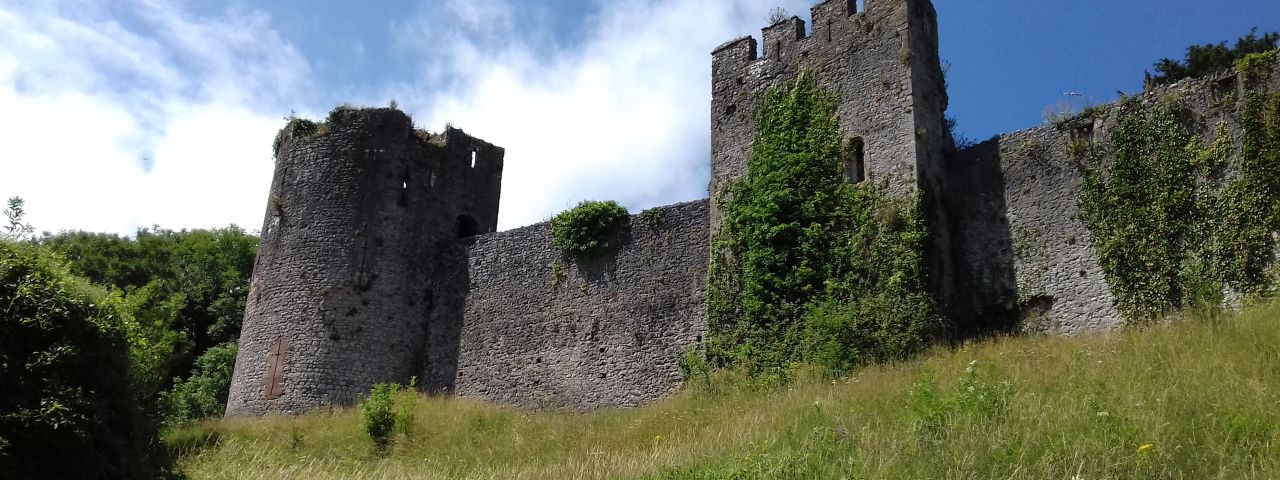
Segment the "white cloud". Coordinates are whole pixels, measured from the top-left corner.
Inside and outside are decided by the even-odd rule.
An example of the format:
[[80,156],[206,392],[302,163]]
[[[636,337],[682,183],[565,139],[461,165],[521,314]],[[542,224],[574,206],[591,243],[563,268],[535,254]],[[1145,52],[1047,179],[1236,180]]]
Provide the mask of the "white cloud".
[[138,0],[105,6],[97,2],[73,0],[49,2],[19,1],[0,5],[0,160],[0,195],[20,195],[27,200],[28,221],[41,230],[77,229],[131,233],[135,227],[156,224],[172,228],[223,226],[233,222],[250,229],[258,229],[272,166],[270,145],[285,105],[300,103],[309,86],[307,61],[271,28],[269,18],[260,12],[233,9],[214,17],[199,17],[170,4],[152,0]]
[[[416,46],[423,57],[422,82],[391,93],[427,127],[438,128],[447,121],[506,149],[500,221],[501,229],[537,222],[581,199],[617,199],[634,210],[706,196],[710,142],[710,51],[721,43],[748,33],[758,35],[768,10],[779,3],[771,0],[736,0],[724,3],[695,0],[600,0],[598,14],[589,16],[584,41],[570,49],[546,52],[547,44],[527,39],[543,37],[537,28],[491,29],[482,34],[455,27],[436,10],[396,27],[409,48]],[[484,11],[511,12],[517,4],[498,0],[486,0]],[[782,3],[792,12],[807,12],[810,2],[793,0]],[[453,10],[465,25],[485,15]]]
[[[235,223],[252,230],[259,228],[272,168],[270,146],[284,110],[317,111],[309,62],[273,27],[268,14],[234,7],[211,16],[195,15],[179,3],[156,0],[5,0],[0,6],[0,196],[26,197],[28,220],[41,230],[80,229],[129,233],[136,227],[157,224],[170,228],[212,227]],[[426,127],[438,129],[447,121],[506,148],[501,228],[537,222],[581,199],[618,199],[635,211],[651,206],[704,197],[708,175],[710,50],[724,41],[749,33],[757,34],[775,0],[596,0],[593,13],[552,11],[546,4],[508,0],[435,0],[412,19],[393,23],[395,46],[375,45],[350,34],[354,53],[385,54],[364,48],[392,48],[420,65],[415,79],[386,78],[386,90],[350,100],[379,105],[394,97]],[[795,12],[806,12],[810,1],[786,0],[782,5]],[[586,19],[580,26],[566,26],[563,15]],[[323,85],[325,91],[343,91],[347,85]]]

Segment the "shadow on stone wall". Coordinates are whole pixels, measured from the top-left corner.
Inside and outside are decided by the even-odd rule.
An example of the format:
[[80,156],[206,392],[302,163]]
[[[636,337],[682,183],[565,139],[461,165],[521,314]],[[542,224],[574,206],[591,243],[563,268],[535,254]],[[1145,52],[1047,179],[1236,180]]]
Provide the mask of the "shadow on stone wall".
[[580,277],[586,280],[590,286],[606,286],[615,282],[618,268],[617,261],[617,254],[633,242],[633,238],[630,226],[627,225],[616,232],[610,239],[608,249],[596,255],[586,258],[574,258],[564,253],[559,253],[562,262],[567,265],[574,265]]
[[951,220],[949,227],[954,271],[955,295],[949,314],[955,320],[957,340],[983,336],[993,333],[1017,330],[1022,322],[1019,317],[1014,249],[1006,201],[1006,183],[1002,169],[1001,137],[995,138],[949,155],[947,159],[948,179],[944,207]]
[[436,276],[432,284],[424,286],[424,299],[427,303],[429,319],[426,330],[427,339],[419,376],[419,389],[436,395],[455,392],[460,352],[461,333],[467,292],[470,287],[470,277],[467,247],[475,241],[474,237],[457,240],[442,241],[437,249]]

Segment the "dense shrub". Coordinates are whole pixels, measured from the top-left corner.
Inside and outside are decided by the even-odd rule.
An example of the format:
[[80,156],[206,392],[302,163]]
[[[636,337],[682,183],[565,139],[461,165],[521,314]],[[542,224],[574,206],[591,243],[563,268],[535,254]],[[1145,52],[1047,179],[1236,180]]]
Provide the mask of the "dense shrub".
[[238,348],[236,342],[228,342],[210,349],[197,358],[195,367],[188,379],[176,378],[172,389],[161,394],[161,404],[165,410],[164,415],[167,423],[178,424],[213,416],[220,415],[224,412]]
[[66,265],[33,246],[0,242],[0,339],[0,469],[5,478],[51,478],[106,479],[154,477],[150,441],[154,433],[139,410],[130,375],[130,364],[124,324],[128,314],[121,301],[83,280],[71,275]]
[[391,384],[382,383],[374,385],[368,396],[362,398],[359,406],[361,418],[361,429],[369,435],[377,446],[384,447],[389,444],[395,427],[395,398],[399,388],[399,384]]
[[626,208],[613,201],[582,201],[578,205],[555,216],[551,221],[554,244],[567,253],[580,256],[591,256],[599,253],[606,248],[613,233],[627,221],[629,214]]
[[393,383],[382,383],[374,385],[369,395],[361,398],[359,407],[362,430],[371,437],[376,447],[383,450],[392,442],[393,434],[411,435],[415,416],[416,378],[413,378],[406,387]]

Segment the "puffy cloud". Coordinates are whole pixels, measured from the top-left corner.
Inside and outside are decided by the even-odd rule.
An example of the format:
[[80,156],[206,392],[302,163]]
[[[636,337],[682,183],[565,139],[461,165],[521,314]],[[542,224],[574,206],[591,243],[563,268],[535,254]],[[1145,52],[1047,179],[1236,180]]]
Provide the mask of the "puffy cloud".
[[[709,2],[697,0],[597,0],[595,13],[588,15],[581,41],[558,48],[549,23],[518,24],[524,18],[541,18],[526,5],[498,0],[484,0],[483,7],[447,8],[442,11],[459,19],[455,23],[434,8],[415,19],[397,25],[408,49],[416,48],[423,64],[421,83],[399,86],[390,94],[415,113],[421,124],[437,129],[447,121],[506,149],[500,222],[503,229],[540,221],[582,199],[617,199],[635,211],[652,206],[705,197],[709,178],[710,122],[710,51],[719,44],[747,33],[758,34],[768,10],[779,2],[760,0]],[[509,21],[515,11],[516,25],[497,28],[476,28],[477,22]],[[808,12],[809,1],[782,2],[792,12]]]
[[17,1],[0,5],[0,113],[0,195],[20,195],[27,200],[28,221],[41,230],[79,229],[131,233],[137,226],[208,227],[237,223],[250,229],[258,228],[271,169],[271,143],[284,105],[296,104],[309,87],[307,62],[270,27],[268,16],[260,12],[231,9],[215,17],[199,17],[170,4],[149,0],[108,4],[78,0],[60,1]]
[[[387,75],[377,92],[359,92],[352,101],[379,105],[394,97],[426,127],[438,129],[448,121],[507,149],[500,227],[507,228],[539,221],[581,199],[618,199],[634,210],[705,196],[708,177],[710,52],[718,43],[749,33],[757,34],[775,0],[591,0],[590,12],[558,11],[545,3],[508,0],[430,0],[413,17],[388,23],[393,45],[359,32],[344,32],[338,40],[354,47],[319,51],[306,59],[260,10],[232,7],[207,15],[193,13],[184,3],[158,0],[10,0],[0,4],[0,154],[0,196],[18,195],[28,199],[28,220],[41,230],[80,229],[129,233],[138,226],[211,227],[235,223],[250,229],[259,229],[272,167],[270,147],[282,113],[294,109],[313,114],[316,104],[353,87],[312,79],[311,65],[344,63],[343,55],[361,55],[392,72],[416,72],[412,79]],[[795,12],[807,12],[809,1],[785,0],[782,5]]]

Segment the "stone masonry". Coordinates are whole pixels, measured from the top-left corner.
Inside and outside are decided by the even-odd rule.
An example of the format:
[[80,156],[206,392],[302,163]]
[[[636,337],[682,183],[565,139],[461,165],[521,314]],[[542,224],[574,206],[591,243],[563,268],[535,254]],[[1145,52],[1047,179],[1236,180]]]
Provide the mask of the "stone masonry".
[[[936,14],[929,0],[867,0],[861,13],[853,0],[827,0],[811,7],[812,31],[796,16],[763,29],[763,53],[756,39],[743,36],[712,51],[710,199],[666,206],[632,217],[599,257],[583,259],[567,256],[553,245],[549,222],[496,233],[504,150],[450,127],[437,136],[415,129],[407,115],[392,109],[338,109],[320,126],[291,122],[277,138],[276,161],[226,414],[296,413],[327,405],[351,405],[375,383],[417,380],[420,389],[528,407],[598,408],[636,406],[660,398],[680,385],[679,358],[701,348],[706,326],[707,267],[718,220],[716,201],[729,183],[744,177],[755,135],[754,108],[766,92],[808,72],[836,97],[839,126],[854,149],[842,161],[848,181],[884,183],[892,195],[919,195],[930,230],[929,281],[937,301],[965,334],[1005,328],[1067,335],[1122,325],[1079,208],[1083,165],[1069,154],[1068,145],[1086,141],[1108,159],[1107,138],[1118,119],[1115,110],[1005,135],[956,152],[944,120],[947,98],[938,57]],[[1234,74],[1183,82],[1143,96],[1144,103],[1180,96],[1207,126],[1222,121],[1237,133],[1242,86]],[[1264,88],[1280,91],[1280,74]]]
[[[1069,153],[1069,143],[1082,141],[1101,151],[1103,163],[1110,163],[1109,138],[1119,119],[1115,106],[1103,106],[1099,113],[1000,136],[954,154],[948,161],[946,200],[956,272],[956,290],[967,294],[953,306],[953,318],[975,330],[1013,327],[1028,331],[1061,334],[1073,334],[1120,327],[1123,323],[1101,268],[1089,232],[1081,219],[1080,190],[1085,174],[1083,162]],[[1192,112],[1206,143],[1211,142],[1215,125],[1222,121],[1237,140],[1244,87],[1234,71],[1211,77],[1187,80],[1142,95],[1138,100],[1147,105],[1178,99]],[[1269,95],[1280,90],[1280,76],[1275,76],[1260,89]]]
[[308,137],[289,127],[282,131],[276,155],[277,162],[249,295],[227,412],[232,415],[299,411],[327,404],[350,404],[377,382],[407,382],[423,361],[436,267],[433,263],[436,244],[495,230],[504,151],[452,128],[433,138],[415,131],[407,115],[392,109],[339,109],[329,118],[329,132]]
[[610,253],[589,259],[574,259],[553,245],[549,222],[461,241],[443,253],[441,264],[451,266],[441,275],[441,298],[433,312],[426,361],[420,379],[429,391],[448,392],[529,407],[564,406],[576,409],[636,406],[656,399],[677,387],[682,379],[676,361],[685,352],[700,348],[705,328],[705,304],[708,249],[708,202],[704,200],[657,208],[642,216],[632,216],[628,224],[612,238]]
[[[813,74],[819,85],[836,96],[838,122],[847,140],[863,144],[846,162],[847,176],[853,181],[887,182],[891,193],[899,195],[920,191],[933,235],[930,256],[931,283],[943,303],[950,296],[950,270],[948,230],[937,191],[941,189],[944,154],[951,144],[944,117],[948,101],[938,55],[937,16],[930,0],[866,0],[864,11],[858,12],[854,0],[826,0],[811,7],[812,33],[801,18],[793,17],[763,29],[763,57],[754,38],[745,37],[720,45],[712,53],[712,160],[709,193],[714,201],[729,183],[745,175],[756,128],[753,111],[767,90],[795,80],[802,70]],[[713,234],[720,218],[712,202]]]

